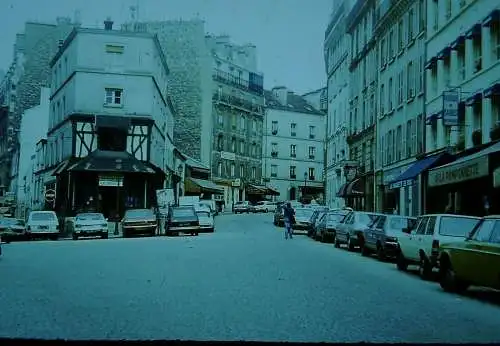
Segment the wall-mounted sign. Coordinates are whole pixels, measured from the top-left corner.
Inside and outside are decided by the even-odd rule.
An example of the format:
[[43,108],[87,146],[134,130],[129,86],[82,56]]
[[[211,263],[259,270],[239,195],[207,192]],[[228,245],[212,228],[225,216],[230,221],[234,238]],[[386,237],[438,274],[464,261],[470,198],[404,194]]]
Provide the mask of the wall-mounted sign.
[[404,180],[393,183],[390,184],[389,188],[392,189],[403,188],[401,187],[411,186],[415,184],[415,179],[406,179],[408,180]]
[[429,172],[429,186],[439,186],[456,183],[479,178],[489,175],[489,165],[488,156],[486,155],[477,158],[454,164],[447,165],[443,167],[434,169]]
[[443,91],[443,122],[444,126],[458,126],[458,112],[460,97],[459,92],[454,90],[455,91]]
[[123,187],[123,176],[114,176],[104,175],[100,175],[99,178],[99,186],[106,187]]
[[236,157],[235,153],[225,152],[221,152],[221,158],[227,160],[233,160],[233,162],[236,158]]
[[232,186],[235,187],[240,187],[241,185],[241,180],[238,178],[236,179],[232,182]]
[[54,201],[56,197],[56,193],[54,189],[47,189],[45,192],[45,200],[48,202],[52,202]]

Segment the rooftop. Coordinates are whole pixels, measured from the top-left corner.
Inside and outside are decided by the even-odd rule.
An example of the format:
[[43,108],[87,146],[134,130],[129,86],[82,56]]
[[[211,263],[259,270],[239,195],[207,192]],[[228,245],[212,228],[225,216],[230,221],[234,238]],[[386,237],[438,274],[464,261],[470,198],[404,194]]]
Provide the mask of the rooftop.
[[264,90],[265,106],[271,109],[281,110],[300,113],[309,114],[320,115],[324,115],[324,113],[316,109],[311,105],[307,102],[305,98],[292,92],[288,91],[287,98],[287,104],[283,104],[270,90]]

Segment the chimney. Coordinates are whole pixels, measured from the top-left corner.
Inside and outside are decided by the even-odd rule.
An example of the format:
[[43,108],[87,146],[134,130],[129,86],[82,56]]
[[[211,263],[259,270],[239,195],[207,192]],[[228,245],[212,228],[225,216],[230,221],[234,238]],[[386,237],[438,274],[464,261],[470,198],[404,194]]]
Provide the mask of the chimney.
[[286,87],[282,86],[277,86],[279,87],[274,87],[272,90],[273,96],[284,106],[286,106],[288,103],[288,91]]
[[113,28],[113,23],[114,23],[109,16],[104,22],[104,29],[107,30],[112,30]]

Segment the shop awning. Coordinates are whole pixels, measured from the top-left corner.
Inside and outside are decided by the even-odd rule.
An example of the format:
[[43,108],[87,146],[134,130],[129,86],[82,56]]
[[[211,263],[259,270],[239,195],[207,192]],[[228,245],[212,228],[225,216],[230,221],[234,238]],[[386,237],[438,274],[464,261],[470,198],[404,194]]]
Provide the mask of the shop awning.
[[481,35],[482,29],[482,25],[478,23],[472,26],[467,33],[466,36],[467,39],[470,39]]
[[463,45],[465,41],[465,36],[463,35],[459,35],[456,40],[450,45],[451,49],[456,50],[461,46]]
[[156,172],[145,163],[142,162],[127,152],[119,151],[108,151],[96,150],[78,162],[72,165],[68,169],[68,171],[77,172],[103,172],[126,173],[140,173],[153,174]]
[[358,178],[347,184],[346,191],[345,193],[346,197],[354,197],[363,196],[364,194],[364,186],[363,186],[361,178]]
[[248,184],[246,188],[246,192],[247,194],[258,195],[267,195],[267,189],[265,186],[261,186],[253,184]]
[[338,197],[342,198],[346,197],[346,191],[347,187],[349,184],[350,183],[346,183],[342,185],[338,191],[336,195]]
[[429,171],[429,178],[428,185],[431,187],[446,185],[484,177],[489,175],[489,162],[488,155],[500,151],[500,143],[496,143],[478,152],[461,158],[453,162],[433,169]]
[[392,189],[400,188],[400,187],[413,185],[416,178],[423,172],[429,169],[433,165],[441,158],[446,154],[441,152],[440,154],[434,155],[423,159],[416,162],[389,184],[389,188]]
[[437,61],[437,57],[433,57],[429,59],[425,65],[425,69],[427,69],[425,70],[433,68]]
[[496,9],[495,9],[483,20],[482,25],[487,27],[491,26],[492,23],[498,23],[500,20],[500,10]]
[[466,106],[471,106],[478,102],[480,102],[482,98],[482,94],[481,92],[477,92],[471,96],[468,98],[467,98],[465,102]]
[[500,95],[500,83],[495,83],[495,84],[487,88],[483,91],[483,97],[487,98],[491,98],[492,96],[496,96]]
[[267,187],[266,190],[266,194],[272,196],[279,196],[280,194],[280,192],[275,189],[271,188],[272,187]]
[[185,182],[186,186],[186,191],[188,192],[203,193],[222,194],[224,193],[224,189],[211,181],[188,177]]
[[439,52],[437,58],[438,60],[442,60],[449,57],[451,52],[451,47],[449,46],[447,46]]
[[70,160],[68,159],[69,160],[65,160],[58,165],[53,172],[52,175],[56,176],[61,174],[69,165],[70,164]]

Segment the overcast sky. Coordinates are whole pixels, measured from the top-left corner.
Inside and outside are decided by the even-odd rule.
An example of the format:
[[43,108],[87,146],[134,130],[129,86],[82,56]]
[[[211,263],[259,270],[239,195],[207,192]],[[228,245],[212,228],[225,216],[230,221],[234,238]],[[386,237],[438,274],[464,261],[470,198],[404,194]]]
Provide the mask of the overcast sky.
[[[323,39],[329,15],[332,9],[332,0],[139,0],[140,18],[141,20],[190,19],[198,16],[206,21],[206,31],[213,34],[225,33],[230,35],[235,43],[245,43],[250,42],[256,45],[258,50],[258,64],[260,71],[265,74],[265,87],[269,88],[276,85],[285,85],[296,92],[301,93],[317,89],[325,85],[326,81],[323,57]],[[0,69],[6,70],[11,61],[13,44],[16,33],[22,31],[24,22],[30,20],[46,22],[54,22],[57,16],[73,16],[78,9],[84,26],[102,25],[102,21],[109,15],[118,24],[130,18],[129,6],[138,4],[136,0],[0,0],[0,41],[2,48],[0,52]]]

